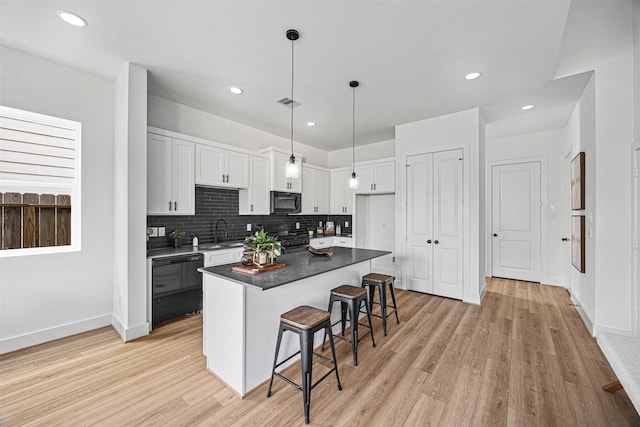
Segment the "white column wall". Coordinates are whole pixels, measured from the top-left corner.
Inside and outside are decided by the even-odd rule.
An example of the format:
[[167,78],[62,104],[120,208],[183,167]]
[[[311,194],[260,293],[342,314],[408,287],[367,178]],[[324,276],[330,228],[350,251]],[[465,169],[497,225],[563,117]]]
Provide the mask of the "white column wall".
[[0,45],[2,64],[0,68],[0,104],[21,109],[82,122],[82,204],[81,251],[57,254],[1,258],[0,263],[0,352],[4,353],[110,324],[112,315],[113,255],[113,197],[114,83],[106,79]]
[[463,222],[464,226],[464,279],[463,301],[480,304],[485,290],[483,265],[485,254],[484,242],[479,235],[485,232],[485,213],[481,208],[481,186],[480,181],[484,180],[480,163],[484,148],[480,135],[484,133],[484,123],[477,108],[465,111],[402,125],[396,126],[396,269],[405,284],[406,230],[406,178],[405,173],[406,157],[413,154],[462,148],[464,152],[464,168],[463,172],[464,198]]
[[147,112],[147,70],[139,65],[127,63],[116,81],[115,99],[116,99],[114,184],[114,258],[113,315],[112,324],[122,337],[126,341],[146,335],[150,329],[147,320],[146,223],[146,156]]

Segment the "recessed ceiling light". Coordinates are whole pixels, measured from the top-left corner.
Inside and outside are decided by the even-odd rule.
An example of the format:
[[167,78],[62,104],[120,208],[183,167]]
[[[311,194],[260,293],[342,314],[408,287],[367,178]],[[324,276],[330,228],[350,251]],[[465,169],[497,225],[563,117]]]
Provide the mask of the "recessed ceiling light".
[[520,108],[523,110],[529,110],[534,108],[534,106],[530,104],[526,105],[525,105]]
[[467,74],[465,77],[466,80],[473,80],[479,78],[481,74],[478,72],[474,72]]
[[243,91],[241,88],[233,86],[230,86],[229,89],[230,92],[236,95],[239,95],[243,93]]
[[312,121],[309,121],[305,124],[309,127],[313,127],[316,126],[316,123]]
[[88,25],[84,19],[78,15],[71,12],[66,11],[62,10],[57,10],[57,14],[61,19],[70,24],[77,27],[84,27]]

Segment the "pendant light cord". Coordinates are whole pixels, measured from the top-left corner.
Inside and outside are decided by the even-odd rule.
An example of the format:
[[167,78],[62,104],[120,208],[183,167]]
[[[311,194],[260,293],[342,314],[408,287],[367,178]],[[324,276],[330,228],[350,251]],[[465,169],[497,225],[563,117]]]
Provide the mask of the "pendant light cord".
[[293,149],[294,127],[294,68],[294,41],[292,38],[291,43],[291,108],[291,130],[290,134],[291,144],[291,157],[294,158]]
[[355,95],[356,87],[353,87],[352,106],[352,173],[355,173]]

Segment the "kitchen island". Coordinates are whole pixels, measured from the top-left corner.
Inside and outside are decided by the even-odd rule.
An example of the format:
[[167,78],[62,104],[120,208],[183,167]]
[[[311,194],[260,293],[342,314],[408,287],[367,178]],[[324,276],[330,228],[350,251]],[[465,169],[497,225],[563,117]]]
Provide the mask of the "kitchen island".
[[[391,253],[386,251],[333,247],[334,256],[315,255],[305,250],[295,250],[278,258],[278,262],[286,263],[286,267],[253,275],[232,270],[233,264],[199,269],[203,273],[203,352],[207,359],[207,368],[241,397],[270,378],[280,315],[300,305],[308,305],[326,309],[328,305],[330,290],[343,284],[360,285],[362,276],[371,272],[371,260]],[[281,359],[299,349],[298,337],[293,334],[284,334],[281,346]],[[340,310],[333,310],[332,323],[338,319]],[[317,333],[315,346],[321,344],[322,334]]]

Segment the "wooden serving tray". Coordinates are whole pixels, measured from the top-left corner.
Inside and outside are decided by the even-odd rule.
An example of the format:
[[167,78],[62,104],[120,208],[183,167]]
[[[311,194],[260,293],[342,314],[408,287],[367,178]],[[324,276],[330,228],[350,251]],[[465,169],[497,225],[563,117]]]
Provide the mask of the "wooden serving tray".
[[243,266],[241,265],[232,267],[233,270],[249,274],[257,274],[285,267],[286,264],[278,262],[271,265],[262,268],[258,268],[255,266]]

